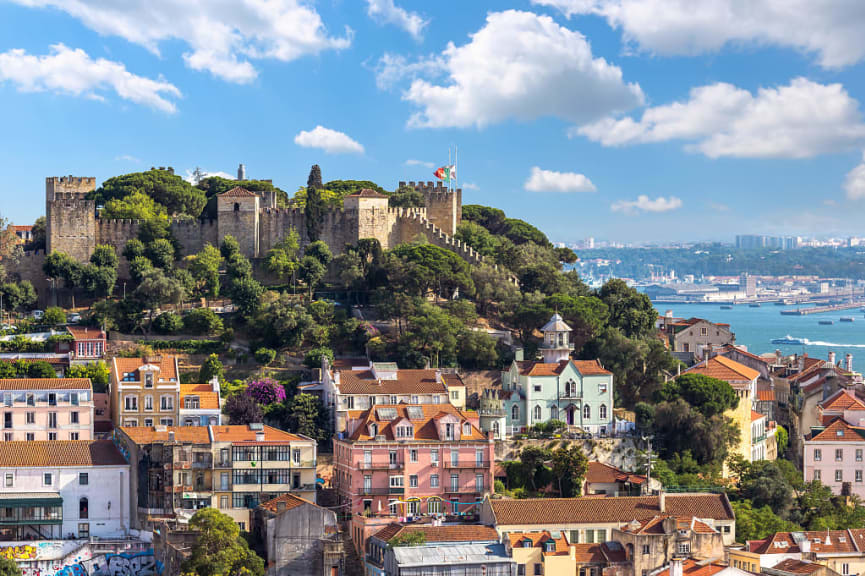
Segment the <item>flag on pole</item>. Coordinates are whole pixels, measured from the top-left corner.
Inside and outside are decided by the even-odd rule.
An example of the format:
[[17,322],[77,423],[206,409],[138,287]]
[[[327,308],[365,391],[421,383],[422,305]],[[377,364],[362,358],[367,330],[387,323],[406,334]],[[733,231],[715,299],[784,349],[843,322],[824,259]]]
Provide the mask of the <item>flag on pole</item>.
[[434,173],[435,177],[446,182],[450,182],[456,178],[456,169],[454,165],[439,167]]

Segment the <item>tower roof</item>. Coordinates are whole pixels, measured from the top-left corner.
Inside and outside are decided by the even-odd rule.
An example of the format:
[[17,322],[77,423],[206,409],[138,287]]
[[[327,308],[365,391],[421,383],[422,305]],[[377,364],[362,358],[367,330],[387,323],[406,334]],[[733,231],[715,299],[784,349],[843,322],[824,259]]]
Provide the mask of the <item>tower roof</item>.
[[348,197],[375,198],[388,198],[388,196],[371,189],[365,188],[358,192],[349,195]]
[[240,186],[237,186],[220,194],[217,196],[226,197],[254,197],[258,195]]
[[541,332],[561,332],[566,331],[570,332],[572,329],[564,321],[561,315],[555,313],[548,322],[548,323],[541,328]]

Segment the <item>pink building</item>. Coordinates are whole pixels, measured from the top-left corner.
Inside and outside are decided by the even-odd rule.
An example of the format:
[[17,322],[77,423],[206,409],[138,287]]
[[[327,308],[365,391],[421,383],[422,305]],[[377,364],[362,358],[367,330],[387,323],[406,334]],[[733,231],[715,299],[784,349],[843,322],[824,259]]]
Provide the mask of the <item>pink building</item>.
[[449,404],[377,405],[364,411],[348,411],[345,433],[334,439],[334,470],[333,481],[342,503],[350,503],[349,510],[353,513],[408,516],[476,512],[485,495],[493,491],[494,441],[480,430],[478,414],[460,410]]
[[846,491],[865,499],[865,460],[862,455],[865,450],[865,427],[853,426],[841,418],[836,418],[824,428],[820,427],[813,428],[811,433],[805,436],[804,449],[804,478],[806,482],[817,480],[831,488],[836,495]]
[[2,410],[2,432],[4,441],[85,440],[94,440],[94,399],[90,380],[85,378],[48,378],[46,379],[0,379],[0,410]]
[[80,326],[67,326],[66,328],[73,338],[71,349],[71,360],[75,363],[82,363],[93,362],[103,358],[105,353],[106,345],[106,333],[99,328]]

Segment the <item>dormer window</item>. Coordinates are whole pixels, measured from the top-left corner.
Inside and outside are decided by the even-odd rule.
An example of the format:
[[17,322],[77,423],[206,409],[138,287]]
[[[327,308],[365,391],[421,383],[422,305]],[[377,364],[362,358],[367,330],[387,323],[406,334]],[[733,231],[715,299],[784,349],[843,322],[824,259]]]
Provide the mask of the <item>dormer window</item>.
[[463,436],[470,436],[471,434],[471,424],[467,423],[466,422],[463,426]]
[[370,437],[375,437],[377,436],[378,428],[376,423],[371,423],[369,426]]
[[522,545],[523,548],[531,548],[532,546],[532,541],[528,538],[523,540]]
[[413,438],[413,426],[397,426],[397,438]]
[[544,543],[544,548],[545,552],[554,552],[556,547],[556,545],[554,541],[553,540],[549,540]]
[[198,396],[188,396],[184,398],[184,409],[199,409],[200,405],[200,400]]
[[144,378],[144,387],[147,388],[153,388],[154,384],[154,377],[153,373],[145,373]]

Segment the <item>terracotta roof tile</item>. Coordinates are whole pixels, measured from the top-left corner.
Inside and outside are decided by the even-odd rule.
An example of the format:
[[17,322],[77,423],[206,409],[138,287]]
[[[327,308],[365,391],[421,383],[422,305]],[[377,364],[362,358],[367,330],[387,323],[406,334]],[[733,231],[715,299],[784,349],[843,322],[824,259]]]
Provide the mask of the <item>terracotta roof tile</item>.
[[287,493],[260,504],[260,507],[274,513],[281,513],[285,511],[293,509],[305,504],[309,504],[316,506],[314,503],[290,493]]
[[[383,395],[410,394],[447,393],[447,387],[444,380],[436,381],[436,370],[414,369],[403,369],[397,370],[397,380],[375,380],[371,369],[361,371],[343,370],[339,371],[340,383],[338,387],[341,394],[379,394]],[[460,377],[453,375],[456,379]]]
[[[655,496],[598,498],[588,497],[509,500],[511,499],[489,500],[498,526],[528,524],[552,525],[597,522],[629,522],[633,520],[643,521],[660,514],[659,499]],[[734,520],[733,510],[724,494],[696,493],[694,494],[665,494],[665,512],[671,515],[689,517],[710,518],[716,520]]]
[[702,374],[714,378],[724,380],[733,385],[738,385],[740,388],[742,384],[751,382],[759,377],[759,372],[735,361],[723,356],[716,356],[695,365],[682,373],[685,374],[691,373]]
[[823,565],[797,559],[790,558],[782,561],[772,567],[772,569],[793,574],[812,574],[822,569]]
[[[683,560],[683,576],[711,576],[726,569],[726,565],[714,562],[706,564],[696,562],[690,559]],[[669,576],[670,572],[669,567],[659,572],[655,573],[655,576]]]
[[865,439],[865,427],[856,427],[849,424],[839,417],[833,421],[821,431],[813,432],[805,436],[806,441],[855,442],[863,442]]
[[641,484],[646,481],[646,477],[641,475],[628,473],[608,464],[594,461],[588,463],[587,471],[585,477],[586,482],[591,483],[603,483],[626,482],[637,484]]
[[757,400],[764,402],[774,402],[776,399],[776,395],[774,390],[757,390]]
[[[407,404],[389,405],[377,405],[364,411],[350,411],[347,415],[347,420],[359,420],[358,424],[349,437],[350,441],[369,441],[374,439],[369,434],[369,425],[375,423],[378,428],[378,435],[382,435],[389,440],[396,440],[396,424],[404,420],[410,421],[413,427],[414,440],[440,440],[437,427],[436,420],[441,417],[451,415],[457,418],[460,426],[467,422],[472,425],[472,435],[468,438],[461,434],[462,440],[481,441],[487,441],[487,436],[477,427],[477,420],[472,418],[465,412],[461,411],[449,403],[443,404],[425,404],[411,405]],[[393,409],[396,416],[391,420],[379,418],[383,410]],[[411,419],[409,415],[409,409],[420,408],[421,418]]]
[[865,410],[865,403],[856,396],[853,390],[844,389],[840,389],[831,396],[818,405],[825,411]]
[[[250,429],[249,426],[237,425],[227,425],[223,426],[212,426],[214,441],[223,442],[229,441],[233,443],[256,443],[256,431]],[[264,443],[313,441],[307,438],[268,426],[263,426],[263,431],[265,435]]]
[[200,409],[216,410],[220,409],[219,394],[213,390],[211,384],[180,384],[180,407],[182,410],[185,405],[184,400],[186,396],[198,396]]
[[751,413],[751,422],[754,422],[763,418],[766,418],[766,415],[759,413],[761,412],[754,411],[752,408]]
[[92,389],[91,383],[89,379],[85,378],[27,378],[23,379],[0,379],[0,390],[80,390],[84,389],[88,390]]
[[[545,530],[540,532],[516,532],[507,534],[510,544],[512,548],[520,548],[525,547],[526,540],[531,543],[529,547],[545,547],[546,543],[551,541],[555,543],[555,547],[552,551],[543,550],[543,555],[565,555],[569,554],[569,543],[564,533],[561,533],[558,538],[554,538],[550,532]],[[604,559],[600,544],[575,544],[576,554],[576,561],[579,563],[604,562]]]
[[102,466],[123,465],[127,464],[126,460],[111,440],[63,440],[61,441],[16,441],[0,442],[0,467],[44,467],[67,466]]
[[571,360],[581,375],[608,375],[612,373],[602,367],[598,359],[593,360]]
[[419,532],[424,534],[427,543],[444,542],[468,542],[499,541],[498,532],[493,527],[481,525],[460,524],[436,526],[428,525],[404,525],[392,523],[376,533],[375,537],[389,543],[393,538],[405,534],[410,534]]
[[735,352],[752,359],[760,362],[763,364],[768,365],[772,362],[766,358],[751,353],[744,349],[732,344],[727,344],[719,349],[719,354],[722,355]]
[[[801,533],[810,541],[811,551],[815,553],[845,553],[856,552],[858,547],[865,543],[865,531],[854,529],[852,530],[809,531]],[[762,555],[773,554],[799,554],[801,550],[792,532],[778,532],[765,539],[746,542],[746,547],[749,552]]]
[[237,186],[220,194],[217,196],[226,197],[254,197],[258,195],[240,186]]
[[[126,373],[134,373],[136,379],[140,378],[138,371],[141,366],[148,365],[154,365],[159,368],[158,377],[158,382],[165,382],[178,381],[176,357],[167,355],[162,355],[149,358],[129,358],[115,357],[111,364],[112,378],[116,381],[123,381],[123,375]],[[134,380],[137,382],[141,380]]]
[[98,328],[82,326],[77,326],[67,325],[66,330],[72,335],[75,340],[97,340],[106,338],[105,332]]
[[200,444],[211,444],[208,427],[198,426],[161,426],[159,427],[120,427],[119,429],[135,443],[140,445],[154,443],[165,443],[170,441],[170,432],[174,433],[175,442],[181,443]]

